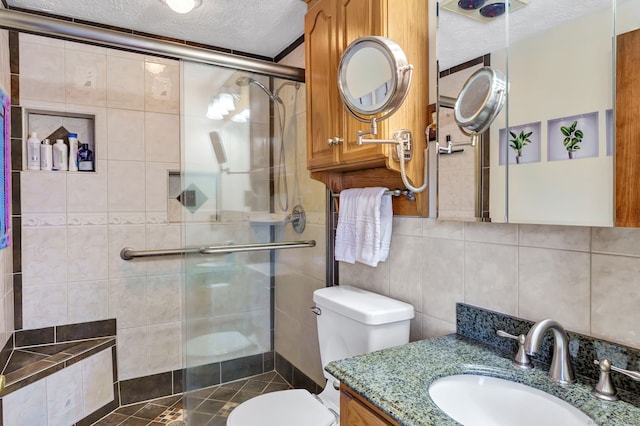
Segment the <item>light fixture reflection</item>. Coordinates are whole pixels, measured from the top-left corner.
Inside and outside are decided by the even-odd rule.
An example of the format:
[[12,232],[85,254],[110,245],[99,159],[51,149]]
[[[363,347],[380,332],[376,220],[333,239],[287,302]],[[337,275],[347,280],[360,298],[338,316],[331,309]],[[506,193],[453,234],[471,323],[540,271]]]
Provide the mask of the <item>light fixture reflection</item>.
[[247,108],[238,113],[234,115],[231,119],[234,122],[240,123],[244,123],[248,122],[250,115],[250,110]]
[[189,12],[195,8],[201,5],[201,0],[164,0],[169,7],[173,10],[178,13],[184,14]]
[[236,110],[236,102],[240,100],[240,96],[227,88],[223,88],[210,102],[207,108],[206,115],[208,119],[221,120],[231,112]]
[[208,106],[207,110],[206,117],[213,120],[222,120],[224,117],[222,113],[222,111],[220,107],[219,102],[215,97],[210,103]]
[[235,109],[234,101],[233,96],[229,93],[222,92],[219,96],[220,107],[227,111],[234,111]]

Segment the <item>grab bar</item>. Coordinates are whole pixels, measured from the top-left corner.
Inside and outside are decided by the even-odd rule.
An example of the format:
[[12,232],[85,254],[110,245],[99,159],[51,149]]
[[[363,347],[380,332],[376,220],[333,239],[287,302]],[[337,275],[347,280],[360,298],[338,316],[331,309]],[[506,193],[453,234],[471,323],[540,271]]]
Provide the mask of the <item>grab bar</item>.
[[317,241],[313,240],[309,240],[307,241],[293,241],[274,243],[263,243],[239,245],[228,245],[207,247],[200,250],[200,254],[223,254],[239,252],[249,252],[266,250],[277,249],[275,250],[310,247],[315,247]]
[[129,247],[123,248],[120,253],[120,257],[124,260],[130,260],[137,258],[178,255],[185,254],[202,254],[206,255],[215,254],[225,254],[239,252],[248,252],[266,250],[274,250],[298,248],[315,247],[317,241],[313,240],[307,240],[305,241],[293,241],[273,243],[242,244],[240,245],[226,245],[197,248],[169,249],[154,250],[136,251]]

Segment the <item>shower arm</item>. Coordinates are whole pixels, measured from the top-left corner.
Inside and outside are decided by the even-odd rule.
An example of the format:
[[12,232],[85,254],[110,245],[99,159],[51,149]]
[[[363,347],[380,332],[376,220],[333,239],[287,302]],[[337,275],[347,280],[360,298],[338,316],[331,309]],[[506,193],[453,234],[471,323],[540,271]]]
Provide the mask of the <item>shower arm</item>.
[[303,241],[289,241],[274,243],[263,243],[249,244],[227,245],[214,246],[195,248],[164,249],[154,250],[136,251],[129,247],[123,248],[120,253],[120,257],[124,260],[128,261],[137,258],[194,254],[210,255],[225,254],[240,252],[248,252],[270,250],[277,250],[299,248],[315,247],[317,241],[313,240],[305,240]]

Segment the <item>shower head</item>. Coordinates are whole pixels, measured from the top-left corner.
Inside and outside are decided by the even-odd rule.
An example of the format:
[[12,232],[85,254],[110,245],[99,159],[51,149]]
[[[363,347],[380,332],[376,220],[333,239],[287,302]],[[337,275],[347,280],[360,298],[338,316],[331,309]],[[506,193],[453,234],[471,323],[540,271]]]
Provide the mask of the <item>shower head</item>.
[[282,100],[277,96],[272,93],[265,85],[258,81],[252,78],[246,77],[240,77],[236,80],[236,84],[241,87],[247,86],[251,84],[258,86],[261,90],[267,94],[272,101],[278,103],[282,104]]
[[248,77],[239,77],[236,81],[236,85],[237,85],[241,87],[248,86],[254,80]]
[[300,83],[299,82],[285,81],[274,91],[274,95],[278,97],[281,90],[286,86],[291,86],[295,87],[296,92],[300,87]]

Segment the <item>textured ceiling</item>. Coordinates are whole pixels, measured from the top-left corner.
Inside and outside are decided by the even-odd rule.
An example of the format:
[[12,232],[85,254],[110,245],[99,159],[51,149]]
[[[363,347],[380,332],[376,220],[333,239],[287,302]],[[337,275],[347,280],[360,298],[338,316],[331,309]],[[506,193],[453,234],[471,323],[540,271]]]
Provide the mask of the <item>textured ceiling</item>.
[[[444,70],[488,53],[503,49],[506,45],[505,16],[497,18],[493,21],[485,23],[442,9],[439,16],[439,26],[437,32],[437,54],[440,65],[440,69]],[[515,12],[509,16],[509,42],[513,43],[571,20],[599,11],[610,10],[612,6],[612,0],[530,0],[529,5]],[[610,13],[602,18],[608,22],[612,22]],[[640,0],[617,0],[618,4],[625,1],[640,1]]]
[[303,34],[306,3],[300,0],[202,0],[201,6],[186,14],[176,14],[162,0],[7,0],[9,7],[41,11],[63,16],[165,36],[273,58],[290,45]]

